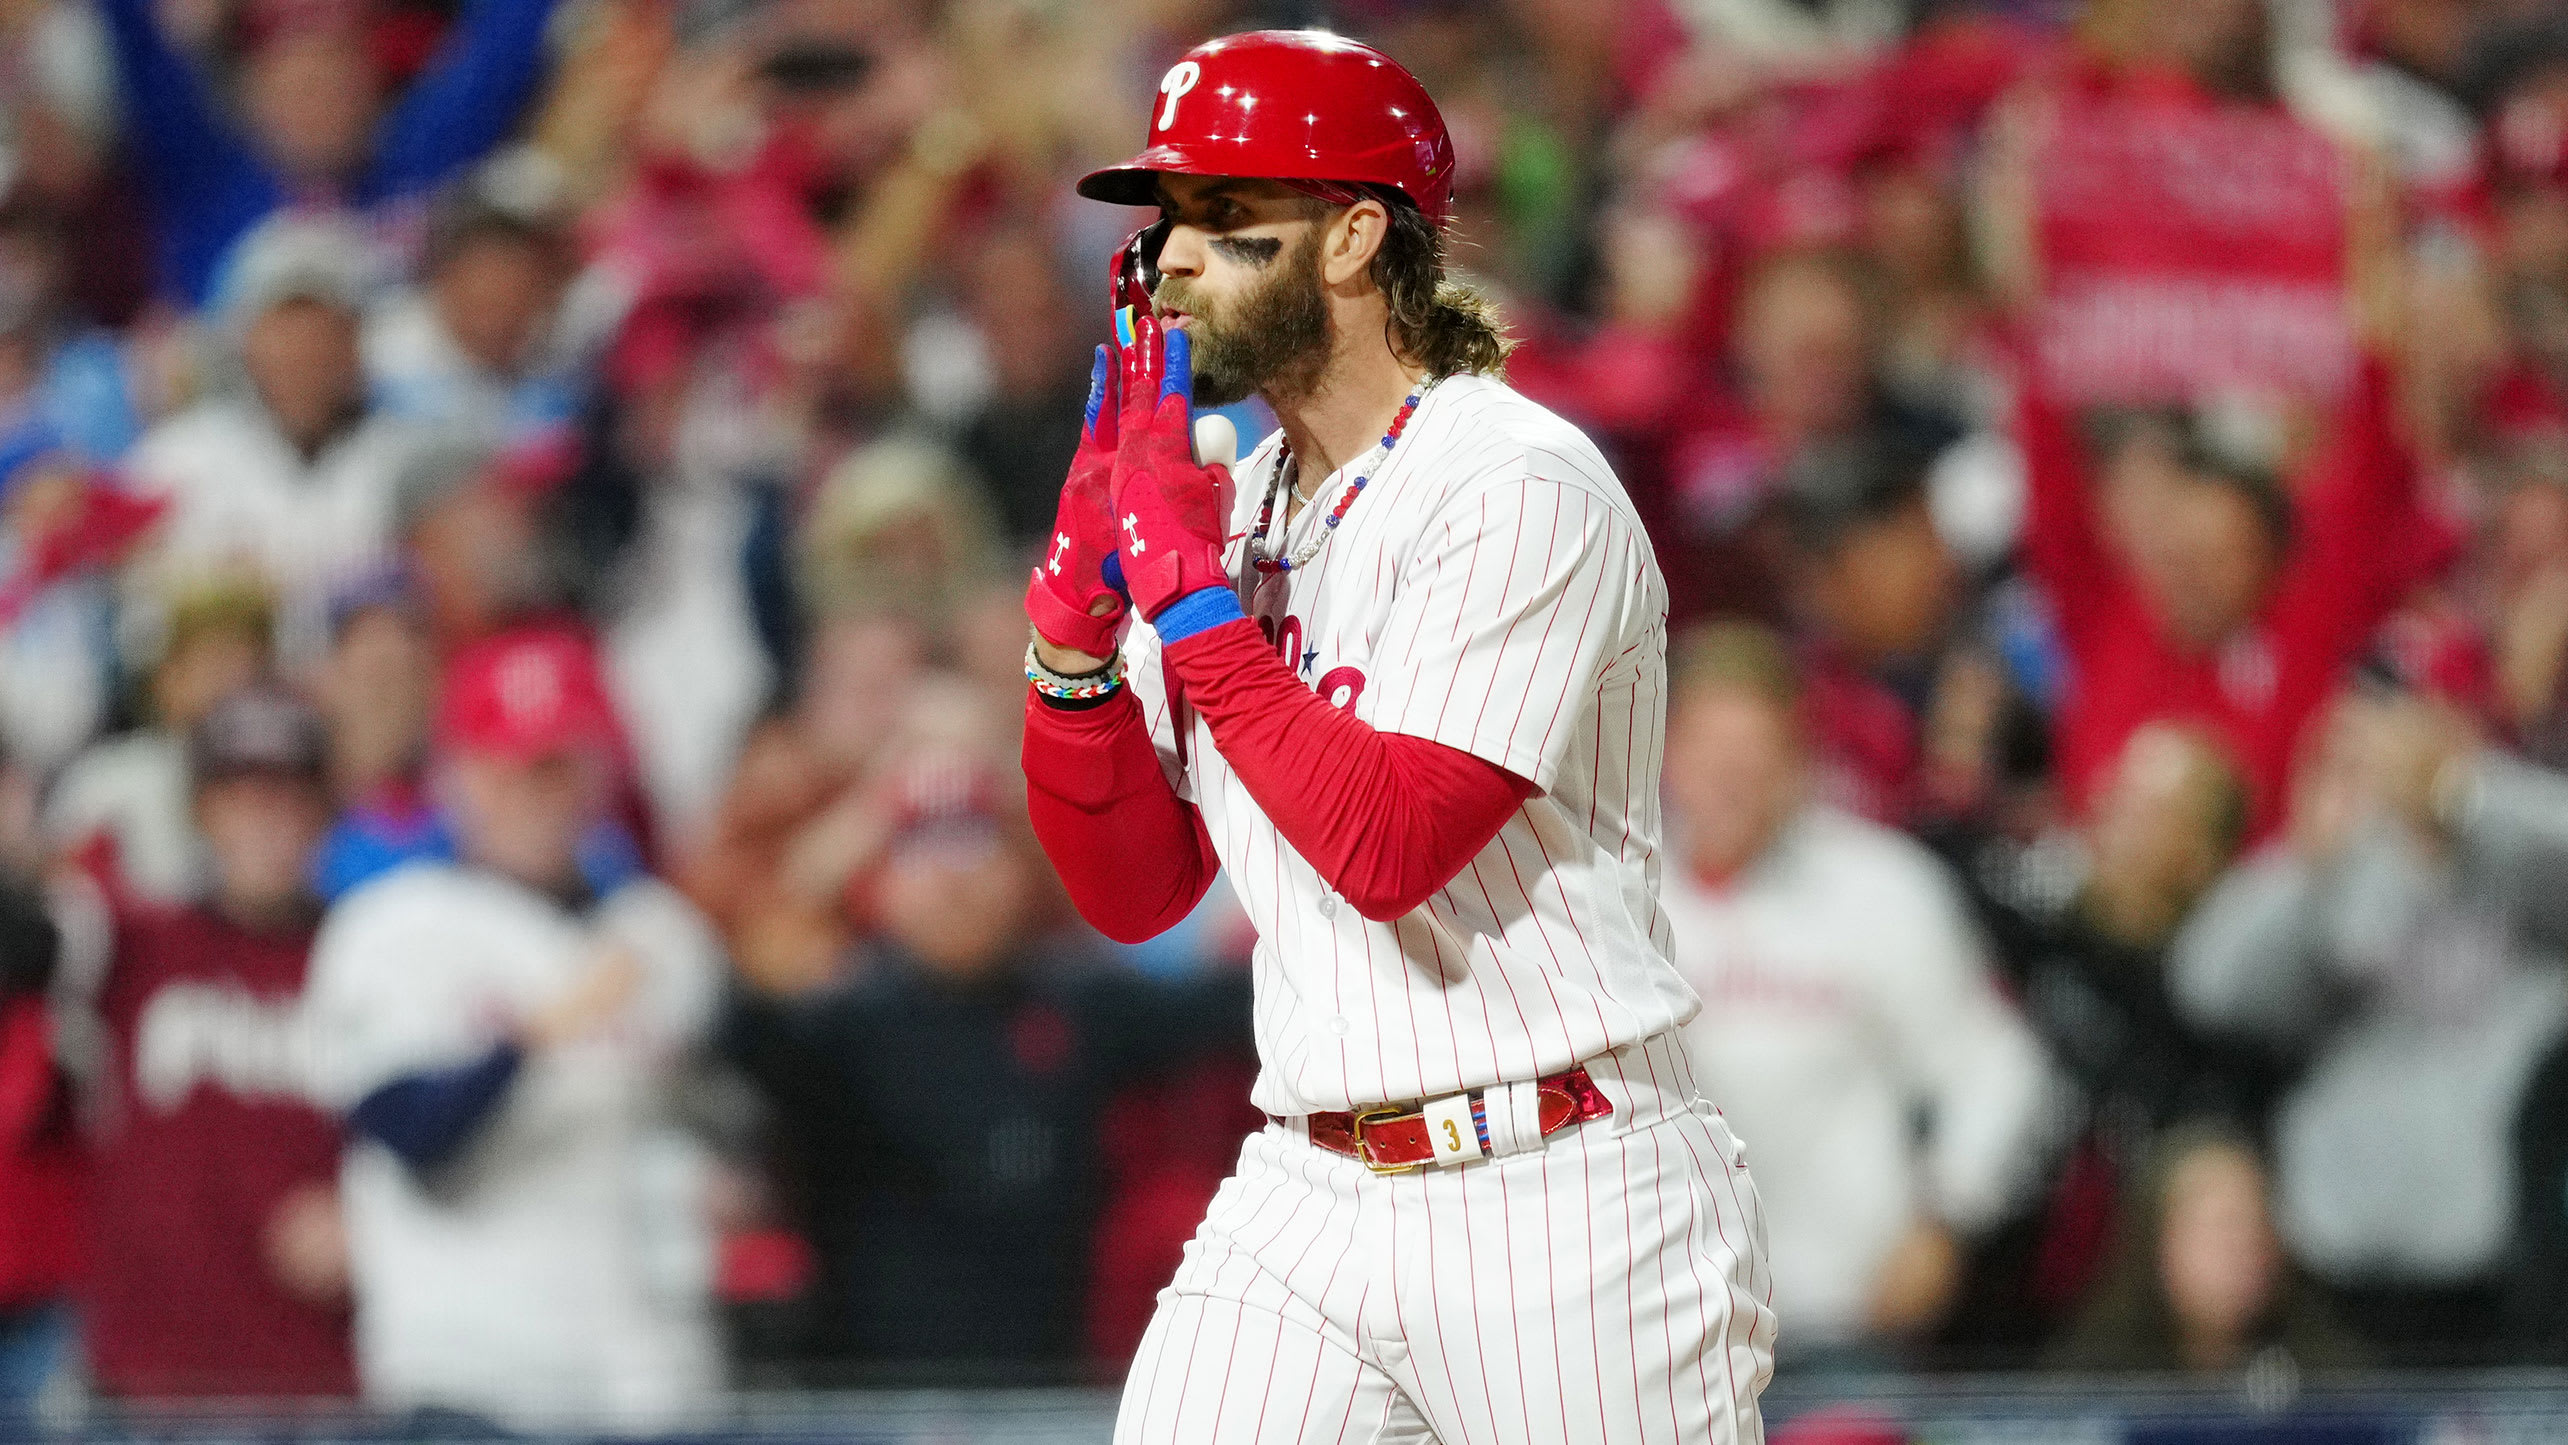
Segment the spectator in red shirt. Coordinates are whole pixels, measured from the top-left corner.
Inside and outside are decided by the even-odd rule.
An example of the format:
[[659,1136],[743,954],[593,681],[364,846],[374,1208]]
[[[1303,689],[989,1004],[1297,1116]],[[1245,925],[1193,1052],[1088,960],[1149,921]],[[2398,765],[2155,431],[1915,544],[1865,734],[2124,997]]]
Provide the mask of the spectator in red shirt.
[[190,737],[196,819],[210,845],[213,884],[204,902],[169,910],[132,906],[116,910],[113,960],[96,1001],[113,1059],[91,1177],[89,1270],[79,1295],[86,1351],[97,1387],[119,1396],[346,1396],[354,1394],[336,1185],[340,1140],[334,1123],[306,1101],[298,1004],[318,910],[307,883],[309,859],[330,818],[320,722],[305,706],[280,693],[252,688],[219,703]]
[[2055,723],[2059,767],[2073,806],[2085,807],[2133,730],[2156,718],[2208,727],[2234,753],[2250,790],[2255,833],[2271,825],[2297,737],[2374,628],[2439,559],[2443,529],[2417,498],[2414,459],[2394,420],[2391,371],[2377,357],[2364,364],[2330,441],[2288,492],[2271,466],[2222,441],[2202,416],[2177,410],[2110,418],[2092,459],[2060,406],[2028,385],[2019,418],[2031,492],[2023,559],[2048,594],[2071,679]]

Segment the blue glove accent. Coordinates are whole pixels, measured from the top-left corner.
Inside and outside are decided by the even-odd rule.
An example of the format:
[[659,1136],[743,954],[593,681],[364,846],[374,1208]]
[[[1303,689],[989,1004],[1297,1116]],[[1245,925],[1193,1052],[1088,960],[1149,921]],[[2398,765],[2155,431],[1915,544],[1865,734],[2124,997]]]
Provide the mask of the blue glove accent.
[[1091,383],[1084,410],[1083,431],[1090,439],[1094,438],[1101,411],[1111,363],[1109,348],[1103,344],[1096,346],[1091,375]]
[[1130,596],[1120,559],[1121,555],[1118,551],[1108,554],[1103,560],[1100,567],[1101,578],[1109,588],[1129,602]]
[[1216,585],[1202,588],[1188,594],[1166,607],[1151,623],[1164,645],[1173,645],[1199,633],[1233,620],[1244,620],[1245,614],[1234,591],[1228,586]]
[[1165,364],[1161,393],[1162,401],[1174,395],[1189,399],[1191,413],[1192,376],[1191,359],[1191,334],[1184,330],[1173,330],[1165,334]]

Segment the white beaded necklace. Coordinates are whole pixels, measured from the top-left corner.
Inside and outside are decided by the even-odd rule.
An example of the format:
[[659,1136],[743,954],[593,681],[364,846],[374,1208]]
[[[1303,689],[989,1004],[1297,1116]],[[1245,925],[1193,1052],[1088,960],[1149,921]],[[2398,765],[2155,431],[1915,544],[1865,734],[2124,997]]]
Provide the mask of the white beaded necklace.
[[1250,556],[1255,571],[1266,574],[1287,573],[1304,568],[1333,537],[1345,515],[1395,447],[1426,396],[1440,378],[1427,377],[1409,394],[1387,431],[1373,450],[1346,469],[1356,473],[1318,530],[1287,557],[1283,544],[1289,533],[1288,510],[1277,505],[1298,468],[1288,441],[1283,445],[1256,523],[1251,528]]

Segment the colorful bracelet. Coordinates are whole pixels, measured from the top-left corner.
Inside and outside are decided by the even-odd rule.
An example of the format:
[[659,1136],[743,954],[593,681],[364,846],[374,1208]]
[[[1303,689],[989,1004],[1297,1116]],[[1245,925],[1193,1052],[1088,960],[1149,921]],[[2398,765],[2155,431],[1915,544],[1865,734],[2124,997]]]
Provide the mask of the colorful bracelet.
[[1062,674],[1045,667],[1030,642],[1025,659],[1025,676],[1036,691],[1046,697],[1063,701],[1079,701],[1105,698],[1121,687],[1124,680],[1122,661],[1119,653],[1103,667],[1093,672],[1081,674]]

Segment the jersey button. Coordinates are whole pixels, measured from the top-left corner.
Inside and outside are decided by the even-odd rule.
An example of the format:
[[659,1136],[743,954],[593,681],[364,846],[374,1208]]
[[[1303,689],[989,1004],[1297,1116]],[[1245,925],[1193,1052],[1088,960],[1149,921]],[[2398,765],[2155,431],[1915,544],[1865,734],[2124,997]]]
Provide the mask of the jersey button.
[[1333,918],[1339,906],[1339,896],[1332,890],[1323,892],[1319,901],[1318,908],[1323,917]]
[[1328,1021],[1328,1030],[1334,1036],[1343,1038],[1349,1035],[1352,1029],[1350,1021],[1343,1016],[1335,1016]]

